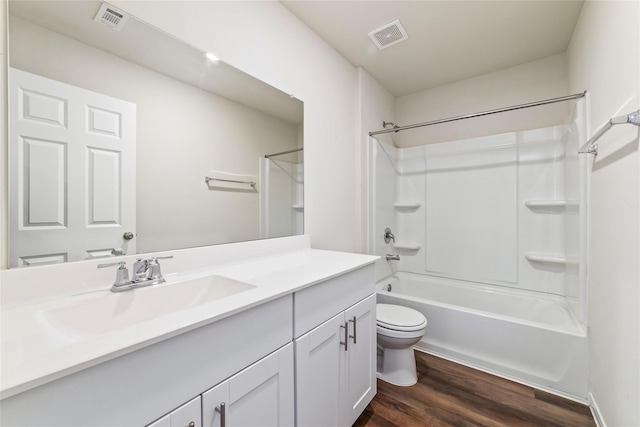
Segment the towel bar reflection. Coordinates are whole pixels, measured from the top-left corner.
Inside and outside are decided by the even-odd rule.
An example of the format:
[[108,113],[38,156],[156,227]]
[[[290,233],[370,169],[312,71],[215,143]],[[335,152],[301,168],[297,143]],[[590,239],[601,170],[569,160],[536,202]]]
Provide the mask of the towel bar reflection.
[[254,187],[256,186],[256,182],[250,181],[243,181],[235,180],[223,179],[219,178],[205,177],[205,181],[207,184],[211,181],[216,181],[232,183],[251,185],[249,186]]
[[614,125],[621,124],[632,124],[640,127],[640,110],[637,110],[629,114],[612,118],[591,138],[579,149],[578,153],[585,153],[597,155],[598,153],[598,145],[594,143]]

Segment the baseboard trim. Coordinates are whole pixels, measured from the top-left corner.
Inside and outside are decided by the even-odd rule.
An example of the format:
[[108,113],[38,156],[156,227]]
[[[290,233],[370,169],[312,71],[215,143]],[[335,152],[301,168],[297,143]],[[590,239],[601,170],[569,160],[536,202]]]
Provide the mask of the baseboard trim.
[[593,416],[595,422],[597,426],[598,427],[607,427],[606,422],[605,424],[604,419],[595,399],[595,398],[591,392],[590,392],[588,396],[589,402],[589,406]]

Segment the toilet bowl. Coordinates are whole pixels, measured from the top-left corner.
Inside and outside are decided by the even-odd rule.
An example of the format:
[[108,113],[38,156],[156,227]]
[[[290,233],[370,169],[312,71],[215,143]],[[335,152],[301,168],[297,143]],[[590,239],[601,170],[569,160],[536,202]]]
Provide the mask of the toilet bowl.
[[412,346],[421,340],[425,332],[428,320],[418,311],[407,307],[389,304],[377,304],[376,309],[377,331],[377,341],[379,350],[378,378],[395,385],[404,386],[414,385],[417,381],[417,376],[414,352]]

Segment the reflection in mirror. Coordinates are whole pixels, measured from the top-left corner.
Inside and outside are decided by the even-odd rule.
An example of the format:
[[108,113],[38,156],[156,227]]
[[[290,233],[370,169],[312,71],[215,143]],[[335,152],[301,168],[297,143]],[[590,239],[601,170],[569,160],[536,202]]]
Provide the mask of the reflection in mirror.
[[303,210],[302,102],[255,79],[158,30],[98,1],[9,1],[9,117],[9,190],[10,267],[28,266],[301,234]]
[[262,237],[280,237],[295,234],[295,230],[301,230],[303,218],[303,176],[302,147],[281,152],[265,155],[261,165],[261,181],[264,185],[261,200],[261,222]]

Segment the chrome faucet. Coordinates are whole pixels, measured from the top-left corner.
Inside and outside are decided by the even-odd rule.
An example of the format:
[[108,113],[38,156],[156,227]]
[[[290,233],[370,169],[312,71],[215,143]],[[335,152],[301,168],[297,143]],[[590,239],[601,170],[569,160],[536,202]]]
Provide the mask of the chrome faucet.
[[135,262],[133,268],[133,279],[129,281],[129,274],[125,261],[103,264],[99,264],[97,268],[102,268],[114,266],[118,266],[116,274],[116,278],[111,288],[111,292],[120,292],[137,288],[159,284],[165,282],[160,269],[159,259],[170,259],[174,256],[165,256],[163,257],[155,257],[148,259],[138,258]]
[[[389,227],[386,227],[384,231],[384,239],[385,243],[389,244],[392,241],[395,245],[395,237],[393,233],[391,231]],[[386,260],[388,261],[393,260],[398,261],[400,260],[400,256],[398,254],[394,255],[390,254],[386,254]]]
[[140,282],[148,280],[148,275],[150,259],[137,258],[133,265],[133,278],[132,282]]
[[389,227],[387,227],[384,232],[384,240],[387,244],[391,241],[393,241],[395,244],[395,237],[393,233],[391,231]]

